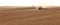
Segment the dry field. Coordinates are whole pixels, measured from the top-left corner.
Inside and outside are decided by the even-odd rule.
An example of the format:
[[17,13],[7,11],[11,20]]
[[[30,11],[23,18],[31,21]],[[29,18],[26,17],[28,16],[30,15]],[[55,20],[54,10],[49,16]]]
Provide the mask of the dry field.
[[29,10],[30,11],[26,10],[28,11],[18,11],[8,12],[0,11],[0,25],[60,25],[60,9],[59,8],[51,9],[53,8],[50,9],[37,11],[38,10],[31,10],[33,11]]
[[4,7],[6,6],[2,7],[4,6],[1,7],[0,5],[0,12],[2,10],[6,11],[13,10],[24,10],[31,9],[35,9],[35,7],[17,7],[11,6],[13,7],[8,6]]

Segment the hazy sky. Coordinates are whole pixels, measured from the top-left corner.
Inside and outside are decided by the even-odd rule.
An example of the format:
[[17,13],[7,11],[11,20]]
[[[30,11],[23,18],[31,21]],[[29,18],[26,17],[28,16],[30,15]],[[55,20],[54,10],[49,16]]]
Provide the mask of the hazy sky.
[[33,6],[31,5],[38,6],[60,6],[60,0],[0,0],[0,6]]

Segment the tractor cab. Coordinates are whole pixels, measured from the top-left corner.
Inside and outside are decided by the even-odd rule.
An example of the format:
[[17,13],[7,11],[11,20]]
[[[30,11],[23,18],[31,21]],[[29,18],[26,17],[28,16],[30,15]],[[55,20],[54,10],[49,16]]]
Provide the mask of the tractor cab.
[[42,10],[42,7],[39,7],[38,10]]

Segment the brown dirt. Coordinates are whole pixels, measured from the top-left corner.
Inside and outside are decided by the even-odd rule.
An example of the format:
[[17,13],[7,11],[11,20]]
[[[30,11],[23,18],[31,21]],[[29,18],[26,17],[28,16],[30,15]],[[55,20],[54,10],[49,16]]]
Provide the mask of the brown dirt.
[[11,7],[0,7],[0,11],[3,10],[24,10],[33,9],[37,9],[34,7],[19,7],[13,8],[15,7],[11,8],[13,7],[9,8]]
[[10,12],[5,12],[1,11],[0,14],[0,25],[60,25],[60,9],[58,8],[54,9],[50,9],[37,11],[36,10],[32,11],[34,10],[30,11],[22,11]]

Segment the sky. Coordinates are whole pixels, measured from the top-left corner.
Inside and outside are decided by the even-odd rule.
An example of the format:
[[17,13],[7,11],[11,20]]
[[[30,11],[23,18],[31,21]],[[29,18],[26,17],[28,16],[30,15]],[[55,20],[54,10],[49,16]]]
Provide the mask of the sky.
[[60,0],[0,0],[0,6],[33,6],[31,5],[36,6],[60,6]]

